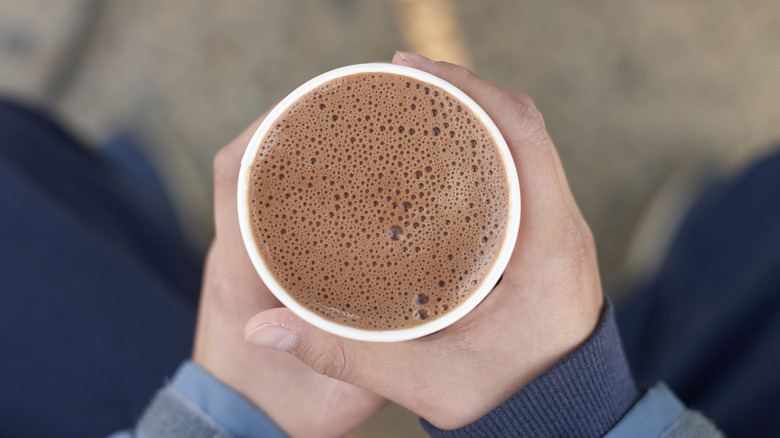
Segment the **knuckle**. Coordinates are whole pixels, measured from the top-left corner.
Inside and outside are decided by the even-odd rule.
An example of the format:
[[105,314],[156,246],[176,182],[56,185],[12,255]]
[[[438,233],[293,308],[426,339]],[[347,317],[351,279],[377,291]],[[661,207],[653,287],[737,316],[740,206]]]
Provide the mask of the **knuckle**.
[[586,223],[583,218],[582,223],[581,231],[585,246],[585,248],[589,254],[592,254],[595,258],[597,251],[595,238],[591,229],[587,223]]
[[440,72],[446,75],[448,81],[453,83],[456,87],[461,88],[466,84],[478,80],[478,76],[469,69],[456,64],[451,63],[444,61],[436,61],[436,65]]
[[231,174],[235,172],[233,159],[228,148],[224,147],[218,151],[213,160],[213,169],[215,181],[215,185],[230,179]]
[[532,98],[527,94],[522,92],[516,91],[511,91],[512,97],[516,100],[522,103],[535,108],[535,104]]
[[213,243],[206,256],[204,267],[204,274],[203,283],[204,281],[203,293],[213,300],[211,301],[222,307],[221,303],[225,302],[228,297],[230,288],[229,278],[222,269],[217,268],[219,256],[216,252],[216,247]]
[[458,76],[458,80],[463,83],[467,83],[475,81],[479,79],[477,75],[473,72],[467,68],[458,66],[453,67],[456,71]]
[[514,103],[513,113],[514,126],[508,132],[508,136],[507,140],[511,142],[514,147],[519,147],[528,152],[545,156],[549,155],[551,142],[547,132],[544,120],[541,114],[536,107],[530,106],[523,103]]
[[565,277],[572,279],[576,283],[587,283],[590,277],[591,266],[593,266],[596,255],[595,241],[591,232],[587,226],[583,227],[578,226],[573,220],[568,220],[561,233],[561,247],[563,251],[563,264],[562,269],[565,273]]
[[552,287],[560,293],[561,297],[576,304],[577,312],[583,314],[589,309],[596,313],[600,310],[601,285],[597,262],[596,248],[592,233],[588,227],[574,220],[568,220],[569,224],[563,232],[561,245],[564,253],[559,260],[557,275],[554,275]]
[[312,369],[318,373],[339,380],[345,380],[349,378],[349,369],[346,350],[341,342],[336,342],[329,348],[317,348],[312,351],[310,351],[308,355],[310,359],[309,364]]
[[536,107],[523,103],[517,105],[521,128],[531,139],[538,140],[547,139],[547,133],[545,121],[540,111]]

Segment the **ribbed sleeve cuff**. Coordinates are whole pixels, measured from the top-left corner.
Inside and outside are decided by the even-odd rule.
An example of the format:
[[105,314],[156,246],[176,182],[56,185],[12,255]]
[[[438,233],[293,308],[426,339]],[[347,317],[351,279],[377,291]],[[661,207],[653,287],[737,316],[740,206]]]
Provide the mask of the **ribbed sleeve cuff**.
[[421,423],[426,431],[434,438],[543,436],[548,437],[585,437],[602,436],[610,430],[631,407],[639,395],[630,373],[623,351],[615,321],[613,304],[606,298],[605,303],[597,328],[586,342],[479,420],[462,428],[450,431],[439,429],[423,419]]
[[241,438],[283,438],[288,436],[262,412],[241,395],[234,390],[215,378],[212,374],[190,361],[185,361],[179,368],[172,379],[171,386],[190,401],[201,409],[217,422],[225,427],[235,436]]
[[143,438],[286,438],[284,432],[256,407],[234,390],[218,380],[204,369],[189,361],[185,361],[176,372],[171,382],[159,391],[141,418],[136,428],[136,437]]

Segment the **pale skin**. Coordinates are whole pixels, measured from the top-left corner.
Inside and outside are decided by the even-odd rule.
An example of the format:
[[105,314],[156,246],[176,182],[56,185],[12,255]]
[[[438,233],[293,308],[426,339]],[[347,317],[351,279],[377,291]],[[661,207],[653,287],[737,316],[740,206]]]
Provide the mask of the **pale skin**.
[[420,339],[395,343],[373,343],[348,340],[323,332],[300,319],[274,299],[253,269],[241,241],[235,210],[235,188],[241,154],[259,120],[220,153],[215,162],[215,200],[217,235],[208,258],[193,360],[245,395],[292,436],[340,436],[377,412],[387,398],[413,411],[442,429],[456,429],[479,419],[584,342],[595,329],[603,304],[593,237],[572,196],[556,150],[546,130],[542,116],[527,95],[496,87],[461,67],[399,52],[391,62],[424,70],[452,83],[472,97],[493,119],[507,141],[517,167],[522,197],[522,216],[516,246],[499,286],[473,311],[449,328]]

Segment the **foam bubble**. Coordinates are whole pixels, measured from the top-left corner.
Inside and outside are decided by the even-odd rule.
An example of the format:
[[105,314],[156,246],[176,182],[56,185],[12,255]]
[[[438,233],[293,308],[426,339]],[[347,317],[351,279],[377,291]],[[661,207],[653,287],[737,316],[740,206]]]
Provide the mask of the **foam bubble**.
[[396,225],[392,225],[388,231],[388,234],[391,240],[399,240],[403,239],[404,235],[403,230],[400,226]]

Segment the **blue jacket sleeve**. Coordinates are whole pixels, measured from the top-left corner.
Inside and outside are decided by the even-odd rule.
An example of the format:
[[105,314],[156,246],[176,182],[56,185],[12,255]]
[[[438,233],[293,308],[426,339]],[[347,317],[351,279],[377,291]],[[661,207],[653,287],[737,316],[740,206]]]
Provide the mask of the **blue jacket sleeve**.
[[513,437],[522,436],[567,437],[597,437],[606,435],[610,438],[633,437],[682,437],[719,436],[716,428],[699,414],[686,410],[684,406],[665,385],[659,384],[641,395],[632,379],[615,323],[613,306],[609,300],[605,300],[605,306],[596,329],[589,339],[582,345],[486,415],[473,423],[457,430],[442,430],[421,419],[424,429],[434,438]]
[[643,396],[607,434],[605,438],[638,437],[636,438],[651,437],[674,438],[693,437],[722,437],[723,435],[714,425],[698,412],[687,410],[684,405],[664,383],[658,383],[647,391]]
[[186,361],[179,368],[170,382],[158,392],[138,423],[134,432],[122,432],[115,434],[110,438],[207,438],[277,438],[286,437],[283,431],[257,408],[235,391],[192,362]]

